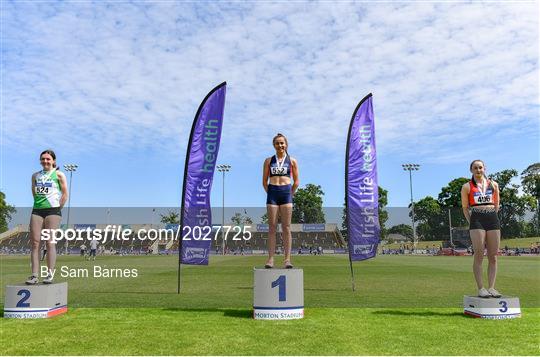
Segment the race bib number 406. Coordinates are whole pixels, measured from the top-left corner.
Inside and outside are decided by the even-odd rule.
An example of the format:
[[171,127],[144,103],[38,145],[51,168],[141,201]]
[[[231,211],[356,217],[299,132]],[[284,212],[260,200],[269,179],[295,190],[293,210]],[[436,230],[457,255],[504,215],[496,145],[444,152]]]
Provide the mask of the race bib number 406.
[[485,195],[480,192],[475,192],[474,195],[474,200],[476,204],[482,204],[489,203],[493,203],[493,195],[492,191],[486,191]]

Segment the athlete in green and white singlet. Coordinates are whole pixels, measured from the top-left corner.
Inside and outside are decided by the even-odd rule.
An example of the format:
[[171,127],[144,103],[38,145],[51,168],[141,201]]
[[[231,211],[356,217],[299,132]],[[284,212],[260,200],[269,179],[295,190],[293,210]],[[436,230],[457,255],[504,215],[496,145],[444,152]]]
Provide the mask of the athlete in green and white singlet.
[[49,239],[45,239],[42,243],[41,239],[42,229],[54,230],[59,228],[61,219],[61,210],[68,198],[68,189],[66,175],[57,169],[56,156],[52,150],[45,150],[40,155],[40,163],[43,169],[32,174],[32,181],[33,208],[30,220],[30,225],[31,255],[30,253],[32,275],[26,280],[26,284],[33,285],[38,283],[40,265],[39,260],[39,252],[41,244],[46,244],[47,254],[47,273],[43,281],[46,285],[53,282],[53,273],[56,261],[56,241]]
[[60,207],[60,199],[62,193],[57,169],[55,168],[50,171],[41,170],[34,175],[34,186],[35,190],[34,195],[34,200],[33,209],[43,209]]

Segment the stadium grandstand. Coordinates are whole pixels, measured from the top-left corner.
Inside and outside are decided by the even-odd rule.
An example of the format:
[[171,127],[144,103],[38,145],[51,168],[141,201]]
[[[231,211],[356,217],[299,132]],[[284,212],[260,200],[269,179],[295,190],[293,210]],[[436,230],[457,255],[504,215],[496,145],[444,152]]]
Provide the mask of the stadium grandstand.
[[[332,254],[335,253],[346,253],[346,244],[338,228],[337,224],[291,224],[292,244],[292,254],[307,254],[315,252],[319,248],[320,253]],[[231,230],[223,246],[223,237],[218,233],[216,238],[212,244],[212,253],[222,254],[224,246],[226,254],[267,254],[268,224],[256,224],[251,226],[246,226],[246,231],[251,233],[251,239],[247,240],[233,240],[234,234]],[[278,252],[282,251],[281,241],[281,227],[278,225],[276,245]],[[178,249],[178,243],[176,240],[169,248],[176,252]]]
[[[178,252],[178,242],[171,232],[176,232],[178,225],[170,224],[166,225],[118,225],[115,232],[108,232],[105,236],[105,244],[101,239],[98,250],[102,254],[173,254]],[[293,254],[321,254],[346,253],[346,243],[338,228],[337,224],[291,224]],[[212,243],[212,254],[222,254],[224,246],[226,254],[267,254],[268,224],[256,224],[244,228],[252,237],[248,240],[241,239],[242,235],[238,236],[236,241],[234,237],[236,232],[230,231],[224,245],[222,235],[214,230],[210,236],[215,238]],[[20,225],[0,235],[0,254],[30,254],[30,243],[28,226]],[[82,244],[89,246],[90,231],[98,229],[104,232],[107,225],[101,224],[75,224],[68,227],[77,231],[82,240],[69,240],[67,247],[68,254],[80,254]],[[150,240],[139,240],[140,232],[148,232],[152,229],[161,231],[157,238]],[[281,243],[281,229],[278,224],[277,237],[277,248],[278,252],[283,250]],[[66,254],[65,241],[59,242],[58,253]],[[118,240],[119,231],[132,233]],[[61,229],[68,229],[64,224]]]
[[[113,239],[113,233],[111,232],[106,235],[105,244],[100,243],[98,249],[101,254],[111,255],[112,254],[145,254],[154,252],[153,245],[157,246],[156,242],[147,240],[141,240],[137,239],[136,232],[144,226],[139,226],[121,225],[119,229],[124,230],[131,229],[132,233],[121,240],[117,239]],[[31,246],[29,236],[29,226],[19,225],[14,228],[0,235],[0,254],[29,254]],[[100,229],[104,230],[107,225],[85,224],[73,224],[69,228],[81,231],[80,236],[83,240],[68,241],[67,248],[68,254],[80,254],[81,249],[81,245],[85,245],[88,250],[89,244],[89,232],[86,230]],[[66,249],[65,241],[62,241],[57,248],[58,254],[66,254]],[[61,229],[66,229],[65,224]]]

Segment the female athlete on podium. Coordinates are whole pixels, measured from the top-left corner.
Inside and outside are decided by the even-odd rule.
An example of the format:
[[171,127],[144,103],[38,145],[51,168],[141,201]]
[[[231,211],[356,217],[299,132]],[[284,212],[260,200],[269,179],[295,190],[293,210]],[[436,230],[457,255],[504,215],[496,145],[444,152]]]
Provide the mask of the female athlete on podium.
[[[40,265],[39,262],[39,253],[42,229],[59,229],[61,218],[61,210],[68,197],[67,183],[66,176],[57,169],[55,153],[51,150],[44,150],[40,156],[40,163],[43,169],[37,172],[32,175],[32,192],[34,200],[30,223],[31,255],[31,264],[32,274],[25,283],[29,285],[33,285],[39,282],[38,277]],[[46,277],[43,281],[44,284],[50,284],[53,280],[53,276],[52,272],[55,267],[56,257],[56,242],[52,240],[46,241],[47,247],[47,261],[48,273]]]
[[[284,249],[284,268],[292,268],[291,258],[292,238],[290,227],[292,214],[292,198],[299,185],[299,173],[298,164],[296,160],[288,155],[287,149],[288,145],[286,137],[279,133],[273,139],[273,144],[276,154],[266,159],[263,166],[263,186],[267,194],[267,211],[269,227],[268,238],[268,249],[269,257],[264,268],[274,268],[274,257],[276,245],[276,233],[279,215],[281,224]],[[291,186],[291,177],[294,182]]]
[[[474,160],[470,165],[470,170],[473,175],[470,181],[462,186],[461,195],[463,213],[469,224],[470,235],[474,251],[473,273],[478,287],[478,296],[483,298],[494,297],[498,298],[502,295],[495,289],[495,285],[497,270],[497,255],[499,250],[500,240],[500,223],[497,214],[500,202],[499,197],[499,188],[497,183],[488,179],[485,175],[485,163],[481,160]],[[488,289],[484,288],[483,279],[482,263],[484,254],[484,247],[487,247],[488,265]]]

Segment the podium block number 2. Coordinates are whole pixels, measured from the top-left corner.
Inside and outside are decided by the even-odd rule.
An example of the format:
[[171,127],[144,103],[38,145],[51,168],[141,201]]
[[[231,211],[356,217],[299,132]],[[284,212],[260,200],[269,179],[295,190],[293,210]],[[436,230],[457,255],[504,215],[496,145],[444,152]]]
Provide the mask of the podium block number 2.
[[22,297],[18,302],[16,305],[16,307],[30,307],[30,303],[26,303],[26,302],[27,301],[31,294],[29,290],[24,289],[17,291],[17,295],[22,296]]
[[280,275],[276,280],[271,283],[271,288],[279,287],[279,301],[286,301],[286,276],[284,275]]

